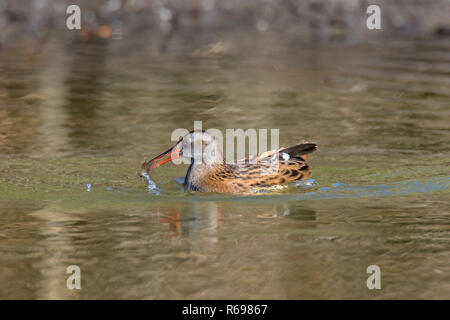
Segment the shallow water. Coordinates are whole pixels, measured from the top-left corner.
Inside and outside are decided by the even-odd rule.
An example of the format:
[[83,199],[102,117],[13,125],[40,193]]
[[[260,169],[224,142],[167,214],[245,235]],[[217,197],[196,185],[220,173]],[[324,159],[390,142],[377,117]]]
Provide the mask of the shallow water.
[[[151,41],[134,42],[123,40],[86,44],[68,44],[56,38],[43,45],[0,50],[0,270],[0,298],[198,298],[202,299],[223,298],[450,298],[449,158],[450,74],[450,41],[373,43],[367,45],[307,43],[281,39],[276,35],[249,35],[238,38],[223,36],[211,42],[173,45],[163,52]],[[276,192],[237,196],[185,192],[176,179],[185,174],[186,166],[167,165],[151,174],[159,190],[151,193],[135,174],[141,162],[171,147],[170,134],[176,128],[192,129],[194,120],[203,120],[203,128],[280,128],[280,144],[286,146],[304,139],[318,143],[319,151],[310,156],[314,179],[311,186],[293,186]],[[376,264],[382,269],[382,290],[366,289],[366,267]],[[66,267],[73,264],[80,266],[82,290],[66,290]]]

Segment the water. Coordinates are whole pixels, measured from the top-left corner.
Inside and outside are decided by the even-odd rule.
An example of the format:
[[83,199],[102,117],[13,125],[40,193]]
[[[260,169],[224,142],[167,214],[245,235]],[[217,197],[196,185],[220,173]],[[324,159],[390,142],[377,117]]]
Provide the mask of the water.
[[[47,44],[0,50],[0,270],[0,298],[159,298],[278,298],[450,298],[449,157],[450,41],[390,42],[363,45],[307,43],[274,35],[243,34],[238,38],[225,35],[211,41],[172,45],[163,53],[154,42],[123,40],[87,44],[51,39]],[[320,149],[310,157],[314,179],[310,183],[248,196],[214,195],[183,191],[179,181],[188,168],[169,164],[152,172],[153,186],[137,178],[136,171],[142,162],[171,147],[170,134],[176,128],[192,129],[194,120],[202,120],[204,128],[280,128],[280,145],[287,146],[303,139],[318,143]],[[382,290],[366,289],[366,267],[379,264],[382,272]],[[81,267],[81,290],[66,290],[66,268],[73,264]]]

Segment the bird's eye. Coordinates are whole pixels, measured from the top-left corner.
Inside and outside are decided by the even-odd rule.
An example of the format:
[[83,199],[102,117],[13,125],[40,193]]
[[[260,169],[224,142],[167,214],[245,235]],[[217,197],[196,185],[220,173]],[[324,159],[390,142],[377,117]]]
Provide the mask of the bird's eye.
[[203,135],[203,140],[206,144],[210,143],[212,139],[211,137],[207,135]]

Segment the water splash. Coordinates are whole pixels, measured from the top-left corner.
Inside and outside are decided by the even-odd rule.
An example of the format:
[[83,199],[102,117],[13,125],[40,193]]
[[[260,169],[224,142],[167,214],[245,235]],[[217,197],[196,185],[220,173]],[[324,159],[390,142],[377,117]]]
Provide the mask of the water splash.
[[144,174],[143,176],[147,182],[148,184],[148,186],[146,188],[148,192],[158,195],[160,195],[160,191],[156,184],[151,178],[148,174]]
[[312,179],[304,180],[299,180],[292,183],[292,185],[297,186],[295,187],[308,188],[313,186],[317,186],[319,184],[314,180],[316,179],[310,178]]

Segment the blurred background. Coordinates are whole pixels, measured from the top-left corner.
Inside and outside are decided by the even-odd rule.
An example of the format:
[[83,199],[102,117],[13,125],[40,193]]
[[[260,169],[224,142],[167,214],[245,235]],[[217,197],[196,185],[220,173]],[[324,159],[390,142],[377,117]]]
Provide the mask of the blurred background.
[[[207,299],[450,298],[449,166],[450,152],[450,0],[329,0],[179,0],[167,1],[119,0],[91,1],[0,0],[0,298],[44,299],[63,298]],[[314,179],[307,185],[296,185],[273,193],[250,196],[228,196],[185,192],[181,182],[188,168],[169,164],[152,174],[159,191],[151,194],[135,174],[141,163],[171,147],[170,135],[176,128],[192,129],[194,120],[203,120],[203,128],[280,128],[280,145],[287,146],[304,139],[318,143],[319,151],[310,156]],[[81,290],[66,289],[66,267],[73,264],[81,266]],[[366,268],[375,263],[382,270],[382,290],[368,290]],[[367,7],[373,3],[381,7],[381,31],[366,28]],[[67,30],[67,6],[73,3],[81,8],[81,30]]]
[[[191,42],[213,36],[219,32],[231,32],[238,33],[244,30],[256,30],[260,32],[277,32],[284,36],[325,41],[365,42],[378,38],[404,37],[409,38],[428,38],[438,36],[449,36],[450,28],[448,16],[450,5],[448,0],[396,0],[392,1],[342,0],[329,1],[315,0],[243,0],[239,1],[191,0],[146,1],[142,0],[94,0],[62,1],[40,0],[29,1],[23,0],[0,0],[0,43],[6,44],[11,41],[30,40],[41,42],[54,33],[62,33],[67,40],[78,38],[86,40],[96,37],[107,39],[138,37],[143,41],[155,41],[154,37],[158,37],[162,46],[168,46],[170,42]],[[82,33],[68,32],[65,22],[66,8],[71,4],[77,4],[82,10]],[[373,32],[363,27],[367,18],[366,9],[371,4],[379,5],[382,10],[382,32]]]

